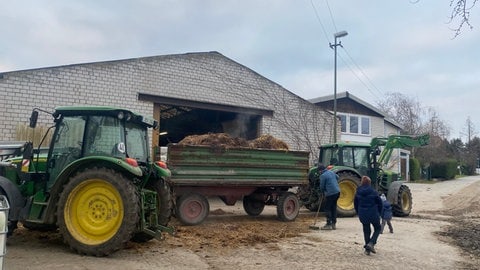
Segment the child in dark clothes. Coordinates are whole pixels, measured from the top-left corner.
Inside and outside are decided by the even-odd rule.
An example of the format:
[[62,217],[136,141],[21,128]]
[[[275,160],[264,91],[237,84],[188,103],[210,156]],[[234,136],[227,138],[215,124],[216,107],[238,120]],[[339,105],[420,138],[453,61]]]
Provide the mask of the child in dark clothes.
[[381,229],[380,233],[382,234],[386,223],[388,226],[391,234],[392,232],[393,234],[393,227],[391,223],[392,217],[392,209],[391,205],[387,199],[386,198],[384,194],[383,194],[379,197],[381,197],[383,203],[383,207],[381,215],[382,220],[381,225]]

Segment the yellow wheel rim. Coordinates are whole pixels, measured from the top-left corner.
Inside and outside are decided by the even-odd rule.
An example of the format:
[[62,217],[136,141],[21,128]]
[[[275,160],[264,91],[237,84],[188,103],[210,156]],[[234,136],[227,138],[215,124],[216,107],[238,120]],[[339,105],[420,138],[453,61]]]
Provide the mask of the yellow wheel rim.
[[341,191],[340,194],[339,198],[337,202],[337,206],[344,210],[352,210],[354,207],[354,197],[356,192],[357,186],[353,181],[349,180],[345,181],[343,181],[339,182],[339,186]]
[[403,192],[402,195],[402,204],[403,210],[407,210],[410,209],[410,199],[407,192]]
[[124,208],[121,196],[115,187],[109,183],[101,179],[89,179],[76,186],[69,194],[64,209],[64,217],[67,228],[71,235],[78,241],[87,245],[96,245],[104,243],[113,237],[117,232],[123,221],[123,216]]

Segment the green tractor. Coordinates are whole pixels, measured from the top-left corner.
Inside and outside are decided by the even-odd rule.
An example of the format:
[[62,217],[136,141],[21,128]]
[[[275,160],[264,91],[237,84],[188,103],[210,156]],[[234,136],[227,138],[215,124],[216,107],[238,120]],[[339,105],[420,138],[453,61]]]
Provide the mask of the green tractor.
[[[372,139],[371,144],[365,143],[339,142],[320,146],[319,162],[325,165],[339,176],[339,184],[341,191],[339,199],[337,203],[337,211],[340,216],[353,216],[356,214],[354,208],[354,198],[357,188],[360,184],[361,176],[366,175],[372,179],[372,186],[380,193],[386,194],[387,199],[391,202],[394,216],[408,216],[412,208],[412,196],[409,187],[403,184],[398,173],[381,169],[384,165],[388,164],[393,150],[406,147],[419,147],[429,144],[429,135],[423,135],[415,137],[404,135],[392,135],[386,138],[380,137]],[[314,167],[309,170],[309,178],[310,184],[308,190],[302,198],[304,204],[310,211],[317,211],[320,206],[321,209],[321,195],[317,190],[319,175],[318,168]]]
[[[150,162],[148,129],[157,127],[157,122],[151,119],[121,108],[93,107],[57,107],[52,115],[54,123],[43,137],[42,142],[47,138],[52,138],[49,149],[34,148],[32,142],[20,143],[0,143],[0,194],[7,196],[10,205],[9,218],[9,234],[13,233],[19,221],[25,228],[36,230],[54,230],[58,228],[65,242],[78,253],[95,256],[106,256],[121,248],[129,241],[143,242],[156,238],[162,238],[162,232],[173,233],[173,229],[167,226],[172,213],[171,190],[165,180],[171,174],[164,162]],[[39,109],[34,109],[30,119],[30,128],[36,128],[39,111],[49,113]]]

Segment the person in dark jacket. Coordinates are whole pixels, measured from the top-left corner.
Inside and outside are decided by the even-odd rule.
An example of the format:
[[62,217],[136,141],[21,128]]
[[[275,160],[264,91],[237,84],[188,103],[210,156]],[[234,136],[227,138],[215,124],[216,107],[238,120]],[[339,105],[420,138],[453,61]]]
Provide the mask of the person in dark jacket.
[[383,207],[381,215],[382,220],[381,225],[381,229],[380,234],[382,234],[386,223],[388,225],[390,233],[393,233],[393,227],[391,222],[393,214],[392,211],[392,207],[389,201],[387,200],[385,195],[383,194],[381,194],[381,198],[383,203]]
[[327,220],[326,225],[321,228],[323,230],[336,230],[337,214],[337,203],[340,193],[340,188],[338,182],[338,175],[335,173],[327,169],[323,164],[318,164],[318,170],[320,174],[320,183],[319,187],[320,191],[324,193],[325,201],[325,208],[326,216]]
[[[367,176],[363,176],[361,180],[361,186],[357,189],[354,200],[354,206],[355,210],[358,215],[359,219],[362,224],[365,244],[364,246],[365,254],[370,255],[370,252],[377,253],[374,247],[377,242],[380,232],[381,228],[380,219],[380,214],[383,208],[383,204],[381,199],[377,192],[371,187],[371,179]],[[371,226],[373,226],[374,230],[373,235],[371,231]]]

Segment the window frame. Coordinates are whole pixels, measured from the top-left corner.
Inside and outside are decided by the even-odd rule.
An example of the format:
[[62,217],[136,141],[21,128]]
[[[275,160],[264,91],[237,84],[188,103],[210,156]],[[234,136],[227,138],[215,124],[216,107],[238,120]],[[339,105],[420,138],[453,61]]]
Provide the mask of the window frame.
[[[367,136],[371,136],[372,133],[371,126],[372,121],[370,116],[362,115],[358,114],[340,113],[338,115],[340,120],[341,126],[341,133],[344,134],[354,135]],[[351,120],[352,118],[355,119],[356,117],[356,132],[352,132],[351,129],[351,125],[353,124]],[[364,133],[364,128],[365,120],[367,120],[368,126],[368,133]]]

